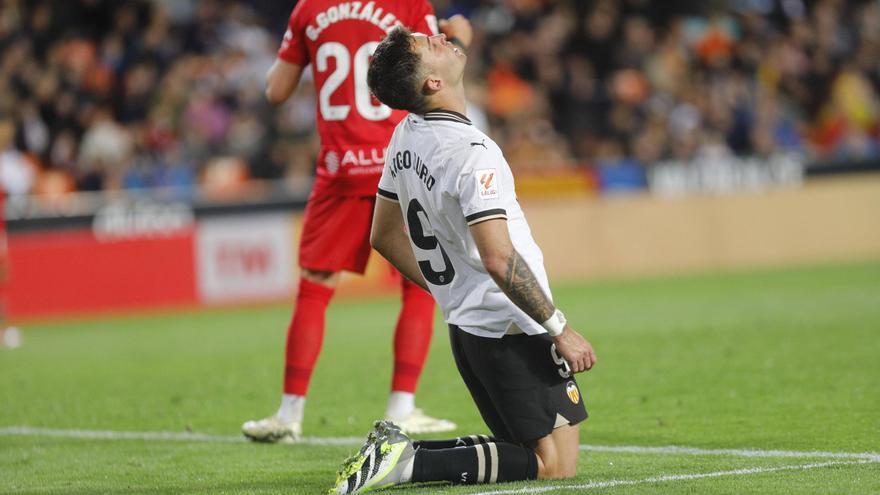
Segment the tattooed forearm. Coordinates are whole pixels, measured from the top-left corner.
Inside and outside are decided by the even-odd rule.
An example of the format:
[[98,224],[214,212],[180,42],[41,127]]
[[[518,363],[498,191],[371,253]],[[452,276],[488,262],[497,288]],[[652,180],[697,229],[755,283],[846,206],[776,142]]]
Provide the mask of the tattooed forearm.
[[553,315],[555,308],[550,300],[542,289],[538,281],[522,257],[514,250],[507,260],[507,270],[503,281],[499,281],[499,285],[505,293],[518,307],[535,320],[542,323]]

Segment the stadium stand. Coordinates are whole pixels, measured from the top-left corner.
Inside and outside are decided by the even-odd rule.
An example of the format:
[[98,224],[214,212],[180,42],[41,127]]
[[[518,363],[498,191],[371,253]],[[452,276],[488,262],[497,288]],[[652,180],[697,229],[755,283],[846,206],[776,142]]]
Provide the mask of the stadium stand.
[[[734,0],[726,2],[652,2],[645,0],[547,1],[536,0],[496,1],[441,0],[434,3],[439,15],[465,13],[477,28],[468,85],[478,120],[486,120],[514,167],[522,173],[589,169],[602,190],[621,191],[645,188],[656,164],[720,161],[735,157],[795,156],[798,163],[880,159],[880,4],[874,1]],[[165,188],[177,199],[192,198],[199,183],[224,195],[249,178],[272,179],[310,176],[316,152],[311,92],[308,87],[280,110],[270,109],[262,97],[264,74],[272,60],[289,2],[194,0],[81,1],[7,0],[0,11],[0,142],[5,191],[12,197],[33,193],[55,197],[69,191]]]

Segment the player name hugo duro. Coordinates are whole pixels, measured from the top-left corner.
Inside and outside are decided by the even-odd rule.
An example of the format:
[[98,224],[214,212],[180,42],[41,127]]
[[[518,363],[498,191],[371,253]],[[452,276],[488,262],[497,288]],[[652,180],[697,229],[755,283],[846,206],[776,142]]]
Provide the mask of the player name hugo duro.
[[430,174],[426,165],[422,159],[416,153],[406,150],[401,152],[397,152],[388,163],[392,178],[396,178],[398,171],[409,170],[416,174],[426,187],[430,192],[436,181],[435,177]]

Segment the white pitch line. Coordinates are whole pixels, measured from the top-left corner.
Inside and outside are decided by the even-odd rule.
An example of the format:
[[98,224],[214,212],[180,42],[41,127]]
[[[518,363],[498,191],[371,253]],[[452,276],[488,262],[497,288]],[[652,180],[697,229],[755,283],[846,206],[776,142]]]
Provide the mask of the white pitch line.
[[756,449],[710,449],[676,446],[649,447],[641,446],[613,446],[581,445],[580,450],[607,453],[627,453],[673,455],[699,455],[749,457],[762,458],[766,457],[779,458],[822,458],[855,459],[880,460],[880,453],[876,452],[853,453],[849,452],[803,451],[770,450]]
[[657,476],[635,480],[614,480],[568,485],[539,486],[516,489],[498,490],[474,493],[470,495],[497,495],[534,494],[562,491],[575,490],[579,491],[645,484],[651,484],[674,481],[681,481],[732,476],[741,476],[786,471],[800,471],[837,466],[861,465],[880,462],[880,459],[864,459],[855,461],[830,461],[815,463],[774,467],[758,467],[705,473],[675,474]]
[[[188,432],[169,432],[165,431],[147,432],[106,431],[72,429],[56,429],[16,426],[12,427],[0,428],[0,436],[36,436],[70,438],[108,440],[137,440],[160,441],[182,441],[220,443],[242,443],[247,441],[243,436],[217,435]],[[345,446],[362,444],[365,439],[354,437],[304,437],[292,443],[300,444]]]
[[[652,447],[646,446],[615,446],[581,445],[580,449],[584,451],[611,453],[626,453],[672,455],[705,455],[760,458],[772,457],[785,458],[805,458],[856,459],[880,461],[880,453],[874,452],[853,453],[849,452],[796,451],[749,449],[707,449],[677,446]],[[225,443],[240,443],[246,441],[243,436],[233,435],[216,435],[203,433],[158,431],[148,432],[108,431],[73,429],[56,429],[21,426],[0,428],[0,436],[36,436],[104,440],[185,441],[192,442]],[[344,446],[357,446],[363,443],[364,437],[305,437],[293,443],[311,445]]]

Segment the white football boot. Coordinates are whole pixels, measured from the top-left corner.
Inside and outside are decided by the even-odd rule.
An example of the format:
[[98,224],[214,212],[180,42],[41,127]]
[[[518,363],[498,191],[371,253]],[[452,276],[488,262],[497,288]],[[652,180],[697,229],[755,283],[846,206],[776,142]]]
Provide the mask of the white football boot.
[[403,417],[386,417],[385,419],[392,422],[399,427],[402,432],[406,434],[417,434],[446,432],[455,430],[457,426],[455,423],[448,420],[436,418],[427,415],[419,408],[415,408],[410,415]]
[[277,443],[291,443],[300,439],[302,434],[302,426],[300,421],[285,422],[274,415],[260,420],[247,421],[242,426],[242,433],[249,439],[256,442]]
[[411,476],[412,462],[415,452],[411,440],[394,425],[386,421],[377,421],[372,431],[358,453],[346,460],[338,474],[335,486],[329,490],[329,494],[343,494],[360,493],[389,487],[408,481]]

